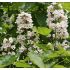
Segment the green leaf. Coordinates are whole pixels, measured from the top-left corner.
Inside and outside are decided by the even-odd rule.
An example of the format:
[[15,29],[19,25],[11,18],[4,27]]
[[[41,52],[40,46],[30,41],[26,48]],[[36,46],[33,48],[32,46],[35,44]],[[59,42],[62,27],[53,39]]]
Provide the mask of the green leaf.
[[47,45],[45,44],[37,44],[37,46],[45,51],[47,51]]
[[63,2],[61,3],[63,7],[63,9],[65,9],[69,11],[70,11],[70,3],[68,2]]
[[53,48],[52,44],[48,45],[49,44],[37,44],[37,46],[45,51],[52,50],[53,50]]
[[49,54],[48,53],[48,57],[46,56],[45,55],[45,59],[50,60],[50,59],[54,59],[58,57],[70,57],[70,52],[69,52],[65,50],[58,50],[60,51],[55,51]]
[[36,3],[25,3],[25,6],[22,6],[22,10],[25,11],[31,12],[32,11],[36,11],[38,7],[38,6],[34,4]]
[[20,67],[27,68],[32,67],[30,65],[23,60],[22,60],[15,62],[16,67]]
[[66,68],[62,65],[59,65],[57,64],[52,67],[54,68]]
[[4,23],[3,26],[3,28],[8,29],[13,27],[13,25],[11,24]]
[[35,15],[36,22],[37,20],[37,25],[40,26],[44,26],[45,27],[47,23],[46,24],[46,20],[47,16],[46,18],[46,12],[41,11],[37,11],[33,14]]
[[51,31],[52,30],[46,27],[38,27],[37,32],[42,35],[49,35]]
[[[16,10],[22,9],[20,8],[26,4],[22,2],[19,3],[18,1],[17,3],[13,2],[11,8],[10,6],[11,9]],[[13,9],[13,8],[14,8],[15,9]]]
[[8,31],[4,28],[2,28],[1,30],[0,28],[0,33],[6,33]]
[[56,61],[51,61],[51,64],[49,61],[46,65],[47,68],[52,68],[56,63]]
[[17,57],[13,55],[14,56],[7,55],[5,56],[0,57],[0,67],[4,67],[14,63]]
[[10,19],[13,23],[15,17],[13,13],[10,18]]
[[31,61],[38,66],[38,67],[43,68],[45,67],[43,62],[40,56],[36,54],[33,52],[29,52],[28,55]]

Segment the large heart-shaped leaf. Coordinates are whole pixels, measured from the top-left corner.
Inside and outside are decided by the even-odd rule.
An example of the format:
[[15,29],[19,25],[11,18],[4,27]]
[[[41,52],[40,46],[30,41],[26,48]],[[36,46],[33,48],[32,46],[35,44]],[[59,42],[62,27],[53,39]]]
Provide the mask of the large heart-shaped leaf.
[[29,52],[28,55],[31,61],[38,66],[38,67],[43,68],[45,67],[43,62],[41,58],[38,54],[36,54],[33,52]]
[[0,57],[0,67],[4,67],[14,63],[17,57],[18,56],[12,55],[14,56],[7,55],[5,56]]
[[37,32],[42,35],[49,35],[52,30],[46,27],[38,27]]

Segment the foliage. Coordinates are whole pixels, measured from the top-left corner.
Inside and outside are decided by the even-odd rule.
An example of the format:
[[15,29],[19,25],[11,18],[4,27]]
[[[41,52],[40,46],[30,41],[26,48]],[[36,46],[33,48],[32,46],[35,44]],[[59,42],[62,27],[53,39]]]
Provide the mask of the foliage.
[[[70,66],[70,48],[67,49],[69,50],[64,50],[62,46],[59,43],[59,47],[58,45],[57,50],[54,50],[54,43],[55,39],[52,37],[52,33],[53,33],[52,29],[48,28],[46,21],[47,17],[47,7],[52,3],[39,3],[41,2],[37,3],[38,2],[32,3],[25,3],[27,2],[22,3],[24,2],[20,3],[22,2],[18,3],[20,2],[14,3],[16,2],[10,3],[5,2],[7,3],[5,3],[1,2],[0,4],[0,65],[1,69],[3,67],[8,67],[23,68],[69,68]],[[15,42],[14,42],[16,46],[16,54],[14,55],[5,55],[5,56],[3,55],[2,57],[1,53],[2,55],[1,51],[1,47],[3,42],[4,37],[5,38],[13,37],[15,41],[16,41],[16,38],[18,34],[17,31],[17,26],[15,22],[17,17],[20,12],[24,12],[22,11],[26,12],[31,13],[34,27],[33,26],[33,31],[37,32],[36,33],[37,38],[38,36],[38,42],[35,42],[35,44],[37,47],[38,49],[38,47],[41,48],[37,50],[43,49],[42,50],[44,51],[41,53],[40,53],[36,51],[33,51],[36,49],[34,49],[30,51],[28,51],[28,47],[27,46],[27,50],[26,50],[21,54],[18,53],[17,55],[17,52],[20,45],[16,42]],[[70,7],[69,9],[70,4],[68,3],[61,3],[63,7],[63,8],[66,12],[67,9],[69,12],[67,13],[68,17],[68,26],[69,24],[68,31],[70,35],[70,9]],[[69,46],[70,44],[70,36],[69,37],[67,40],[69,41]],[[62,43],[62,42],[61,38],[59,41]],[[50,38],[49,36],[50,34]],[[27,44],[27,41],[26,42]]]
[[39,56],[33,52],[29,52],[28,55],[31,61],[37,65],[38,67],[43,68],[44,68],[44,64],[40,56]]

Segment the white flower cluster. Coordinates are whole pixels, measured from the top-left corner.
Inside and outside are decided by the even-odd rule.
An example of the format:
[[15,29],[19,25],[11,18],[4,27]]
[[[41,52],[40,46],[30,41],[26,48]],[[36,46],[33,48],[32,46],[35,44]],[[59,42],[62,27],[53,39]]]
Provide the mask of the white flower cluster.
[[18,26],[17,27],[18,33],[20,33],[24,32],[24,29],[28,29],[33,27],[32,21],[33,23],[32,19],[31,14],[25,13],[26,12],[22,12],[19,14],[18,15],[16,22]]
[[48,5],[47,14],[48,18],[47,19],[47,24],[49,27],[50,28],[55,31],[53,32],[56,32],[56,38],[61,39],[59,38],[63,39],[67,38],[69,35],[67,31],[68,24],[67,19],[68,19],[67,16],[62,8],[61,4],[56,3],[52,3],[49,7]]
[[10,55],[15,55],[15,52],[14,51],[16,47],[15,46],[13,43],[14,42],[12,37],[8,38],[10,39],[4,38],[1,48],[2,54],[3,55],[7,55],[5,54]]
[[[33,23],[32,22],[34,22],[32,21],[32,17],[31,14],[28,13],[22,12],[18,16],[16,20],[16,23],[17,23],[17,33],[20,34],[17,36],[17,41],[21,45],[21,47],[19,47],[19,51],[21,53],[24,51],[28,48],[29,51],[32,49],[37,49],[35,45],[34,42],[38,41],[36,40],[37,38],[36,38],[36,33],[33,31],[32,27],[33,28]],[[26,48],[26,47],[28,47]],[[35,47],[34,46],[35,46]]]
[[23,35],[19,34],[17,37],[17,41],[21,44],[23,44],[25,40],[26,40],[25,35]]

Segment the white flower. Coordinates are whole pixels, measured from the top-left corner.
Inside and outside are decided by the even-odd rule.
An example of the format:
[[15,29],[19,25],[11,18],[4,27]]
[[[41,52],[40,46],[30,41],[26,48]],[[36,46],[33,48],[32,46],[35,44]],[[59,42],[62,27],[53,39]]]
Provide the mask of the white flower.
[[3,43],[6,43],[8,40],[9,39],[4,38]]
[[12,49],[14,50],[16,48],[15,45],[12,45],[11,48]]
[[30,40],[29,39],[27,44],[34,44],[34,41]]
[[11,52],[11,55],[15,55],[15,52]]
[[[64,16],[64,11],[62,10],[55,10],[51,13],[55,16],[53,16],[54,20],[58,19],[56,20],[60,19],[63,20],[67,20],[67,16],[65,14]],[[48,15],[48,17],[49,17],[49,16]]]
[[17,41],[21,44],[23,44],[23,42],[26,38],[25,39],[25,35],[18,35],[17,37]]
[[11,43],[13,43],[13,38],[11,36],[9,39],[10,44]]
[[6,49],[11,47],[11,43],[7,42],[5,43],[3,43],[1,48],[2,48]]
[[19,49],[20,54],[21,53],[25,50],[27,49],[22,45]]
[[43,53],[43,50],[39,48],[36,50],[41,53]]
[[54,37],[52,38],[55,38],[55,34],[51,35]]
[[7,54],[4,52],[2,52],[3,57],[5,55]]
[[52,45],[50,42],[46,45]]
[[30,31],[27,31],[27,36],[32,37],[30,36],[34,36],[34,32]]
[[68,44],[68,41],[66,40],[64,40],[62,44],[62,46],[65,50],[66,49],[70,47]]
[[68,27],[68,23],[65,21],[61,21],[60,24],[61,27],[67,28]]
[[8,52],[8,55],[11,55],[11,52]]
[[49,6],[48,7],[47,12],[52,12],[54,8],[55,7],[51,5]]
[[49,23],[49,25],[48,25],[50,29],[53,29],[54,30],[56,26],[57,25],[53,23]]
[[13,38],[12,37],[8,38],[10,39],[4,38],[3,43],[9,43],[7,42],[13,43]]
[[8,52],[8,55],[15,55],[15,52]]

